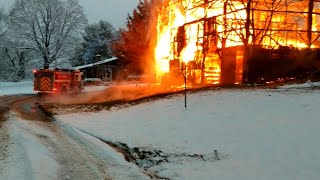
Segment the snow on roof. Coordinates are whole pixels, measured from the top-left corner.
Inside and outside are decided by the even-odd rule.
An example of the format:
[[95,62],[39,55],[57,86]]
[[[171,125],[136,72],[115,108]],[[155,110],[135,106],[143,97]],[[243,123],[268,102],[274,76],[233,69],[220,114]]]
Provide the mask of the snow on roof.
[[97,65],[103,64],[109,62],[119,59],[117,57],[113,57],[111,58],[102,60],[98,62],[93,63],[80,66],[73,67],[73,69],[78,70],[85,68],[90,67]]

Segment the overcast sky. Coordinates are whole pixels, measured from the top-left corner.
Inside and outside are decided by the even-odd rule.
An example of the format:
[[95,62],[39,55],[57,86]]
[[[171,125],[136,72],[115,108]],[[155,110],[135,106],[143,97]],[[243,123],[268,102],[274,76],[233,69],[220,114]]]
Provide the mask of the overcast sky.
[[[105,20],[109,22],[116,28],[125,27],[126,18],[128,13],[132,14],[133,9],[138,5],[139,0],[79,0],[80,4],[83,6],[88,17],[89,23],[98,22],[96,21],[102,20],[100,19]],[[0,0],[0,7],[4,7],[7,8],[11,6],[15,0]]]

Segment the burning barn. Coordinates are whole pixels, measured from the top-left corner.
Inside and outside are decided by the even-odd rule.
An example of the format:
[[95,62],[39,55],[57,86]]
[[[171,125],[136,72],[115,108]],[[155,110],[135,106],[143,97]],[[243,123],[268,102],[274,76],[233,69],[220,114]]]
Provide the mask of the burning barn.
[[[162,7],[158,14],[157,29],[157,42],[154,54],[156,63],[157,77],[157,81],[164,83],[168,82],[173,83],[172,77],[178,77],[176,81],[181,82],[182,76],[182,71],[188,80],[188,84],[240,84],[247,81],[251,74],[252,79],[264,76],[259,68],[255,69],[254,65],[259,64],[262,59],[270,62],[281,63],[293,63],[289,61],[297,57],[291,54],[301,54],[302,49],[316,49],[319,45],[320,27],[320,6],[317,1],[313,0],[169,0],[164,2]],[[268,73],[272,75],[272,65],[270,65]],[[270,55],[266,59],[264,53]],[[167,81],[167,77],[170,77],[170,81]]]

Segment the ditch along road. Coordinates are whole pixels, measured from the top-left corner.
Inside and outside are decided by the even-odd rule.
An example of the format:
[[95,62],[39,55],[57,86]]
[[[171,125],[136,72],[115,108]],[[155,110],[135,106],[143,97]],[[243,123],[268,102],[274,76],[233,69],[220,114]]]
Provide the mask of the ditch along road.
[[[0,179],[111,179],[109,170],[110,166],[110,157],[105,157],[106,155],[93,148],[93,144],[84,138],[74,129],[66,126],[56,121],[45,112],[39,104],[44,100],[36,95],[14,95],[12,96],[0,96]],[[123,177],[127,179],[137,178],[141,179],[140,174],[128,174],[130,171],[121,165],[114,165],[120,167],[116,172],[112,172],[112,177]],[[36,148],[40,147],[41,151],[48,152],[49,161],[42,160],[36,155],[29,156],[35,143],[37,144]],[[13,172],[19,170],[18,175],[13,175],[18,172]]]

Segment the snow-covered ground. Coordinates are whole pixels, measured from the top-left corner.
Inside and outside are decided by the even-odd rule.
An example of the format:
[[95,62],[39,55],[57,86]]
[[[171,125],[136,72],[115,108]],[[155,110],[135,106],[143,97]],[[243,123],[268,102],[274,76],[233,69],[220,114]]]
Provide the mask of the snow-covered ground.
[[25,81],[21,82],[0,82],[0,96],[3,95],[21,94],[34,94],[35,92],[33,90],[33,82],[31,81]]
[[278,88],[283,89],[300,89],[311,88],[315,88],[320,87],[320,82],[315,82],[307,81],[307,82],[300,84],[285,85]]
[[34,138],[30,130],[34,131],[36,128],[37,134],[48,134],[51,132],[43,132],[40,128],[25,121],[18,120],[11,117],[11,121],[8,121],[2,128],[8,129],[6,130],[10,132],[10,139],[8,147],[5,152],[1,152],[3,156],[0,162],[0,179],[52,179],[56,173],[59,166],[55,160],[51,156],[47,149],[37,141],[35,137]]
[[[320,103],[320,89],[311,87],[317,86],[317,83],[307,83],[296,85],[284,86],[277,89],[222,89],[188,94],[188,109],[184,109],[184,96],[178,95],[160,100],[148,102],[126,108],[115,107],[108,111],[59,115],[55,116],[59,123],[72,134],[80,136],[90,142],[92,148],[101,153],[101,157],[110,158],[110,166],[109,173],[113,179],[142,179],[147,178],[137,172],[137,166],[126,162],[122,156],[109,148],[99,139],[113,143],[128,149],[139,158],[136,162],[140,167],[158,176],[173,179],[235,179],[239,180],[274,179],[280,180],[285,179],[319,179],[320,173],[320,146],[317,142],[320,135],[319,107]],[[20,142],[27,151],[20,151],[18,147],[13,158],[33,160],[26,164],[18,164],[12,170],[20,169],[16,177],[11,171],[0,174],[4,177],[20,178],[28,166],[33,173],[29,177],[36,179],[53,179],[54,172],[60,166],[51,158],[49,153],[30,136],[26,136],[18,129],[14,129],[11,135],[15,140]],[[20,124],[20,128],[32,126],[27,124]],[[3,93],[8,95],[11,91],[7,92]],[[41,132],[48,135],[51,133]],[[6,127],[10,128],[10,123]],[[0,89],[4,89],[1,85]]]
[[317,142],[320,135],[320,115],[319,111],[320,103],[320,90],[303,89],[307,84],[301,85],[293,85],[273,90],[240,90],[233,89],[202,92],[188,95],[188,110],[184,109],[183,96],[179,95],[171,98],[141,104],[124,109],[115,108],[110,111],[105,111],[88,113],[59,115],[56,118],[69,125],[89,134],[117,144],[124,143],[131,149],[138,148],[138,152],[144,151],[153,153],[160,152],[158,156],[140,162],[144,168],[155,173],[160,176],[172,179],[253,179],[319,179],[320,173],[320,146]]
[[[6,122],[3,128],[10,130],[10,142],[5,151],[1,152],[0,161],[0,179],[16,180],[31,179],[39,180],[70,179],[107,179],[111,177],[118,179],[147,179],[147,177],[135,166],[125,161],[122,156],[110,147],[104,144],[99,140],[71,127],[60,125],[58,121],[50,124],[41,122],[32,122],[17,118],[14,113],[10,113],[9,116],[10,121]],[[82,149],[90,149],[89,154]],[[77,145],[78,143],[82,146]]]

